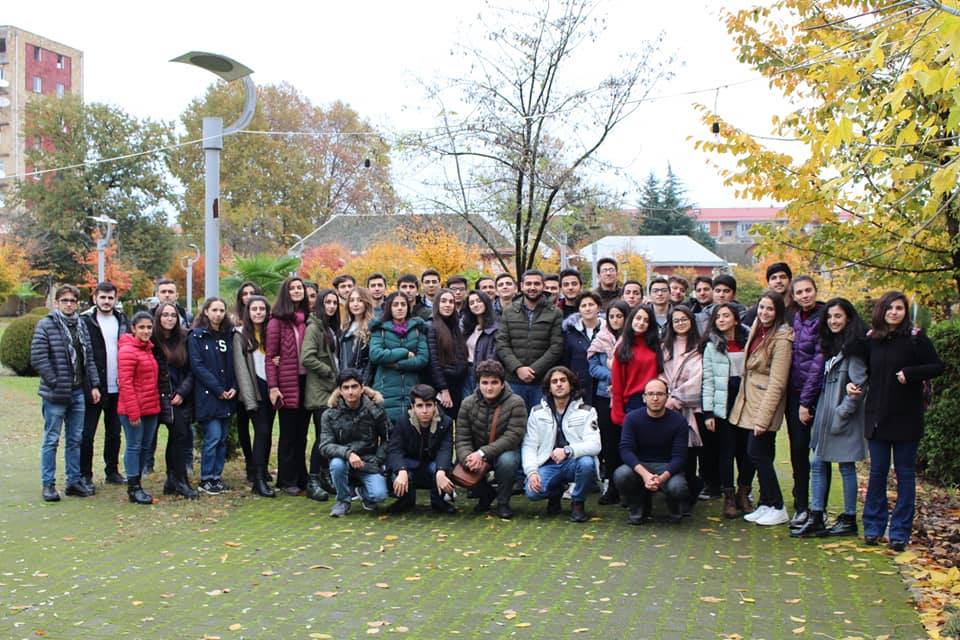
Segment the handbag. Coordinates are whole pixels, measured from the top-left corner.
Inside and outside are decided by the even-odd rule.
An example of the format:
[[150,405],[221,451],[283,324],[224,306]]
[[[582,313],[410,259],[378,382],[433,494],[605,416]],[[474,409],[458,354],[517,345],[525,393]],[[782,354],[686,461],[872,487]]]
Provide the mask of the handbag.
[[[456,463],[451,472],[451,478],[453,483],[463,488],[470,489],[477,485],[480,481],[484,479],[492,467],[485,459],[479,470],[475,471],[470,470],[460,462]],[[488,444],[492,444],[496,438],[496,431],[501,405],[498,405],[495,410],[493,416]]]

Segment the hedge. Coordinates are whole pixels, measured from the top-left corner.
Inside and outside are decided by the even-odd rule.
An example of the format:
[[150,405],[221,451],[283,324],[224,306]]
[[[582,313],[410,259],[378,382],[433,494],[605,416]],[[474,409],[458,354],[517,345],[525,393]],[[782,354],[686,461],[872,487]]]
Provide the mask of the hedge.
[[944,485],[960,485],[960,402],[960,318],[932,324],[928,333],[946,367],[944,374],[933,380],[933,399],[925,415],[925,432],[920,444],[918,458],[919,466],[926,478]]
[[32,376],[36,375],[30,364],[30,347],[35,327],[40,320],[42,316],[31,314],[27,314],[13,321],[5,330],[0,341],[0,362],[20,376]]

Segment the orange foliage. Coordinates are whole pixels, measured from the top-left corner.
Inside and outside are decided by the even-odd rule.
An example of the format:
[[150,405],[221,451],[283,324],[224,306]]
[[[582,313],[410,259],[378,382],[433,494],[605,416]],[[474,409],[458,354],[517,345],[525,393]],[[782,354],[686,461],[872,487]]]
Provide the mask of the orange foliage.
[[[185,257],[192,257],[195,255],[191,248],[175,252],[173,257],[164,277],[176,281],[178,293],[184,296],[186,295],[186,271],[183,266],[186,262]],[[198,298],[203,291],[205,274],[204,259],[202,255],[192,266],[192,276],[194,297]],[[148,295],[153,295],[152,291]]]
[[480,249],[475,245],[464,243],[459,237],[440,228],[435,228],[428,231],[410,234],[408,239],[413,248],[413,253],[417,263],[425,269],[431,267],[439,272],[441,281],[445,282],[448,277],[476,269],[480,262]]
[[[112,240],[104,250],[105,264],[104,279],[114,284],[118,290],[118,297],[122,298],[131,287],[133,273],[137,271],[116,258],[116,242]],[[79,287],[91,295],[98,282],[98,251],[94,248],[84,256],[78,258],[80,263],[87,266],[83,282]]]
[[23,282],[29,279],[33,274],[28,262],[26,252],[21,246],[12,242],[6,242],[0,241],[0,301],[12,292]]
[[302,277],[317,283],[329,284],[337,273],[344,269],[350,257],[350,252],[346,247],[337,243],[317,246],[306,250],[303,254],[299,272]]
[[356,278],[359,285],[365,284],[367,276],[379,272],[385,276],[388,288],[393,288],[399,276],[408,273],[412,273],[418,277],[426,267],[419,261],[413,249],[406,245],[390,241],[381,241],[371,246],[364,254],[351,259],[342,272],[351,274]]

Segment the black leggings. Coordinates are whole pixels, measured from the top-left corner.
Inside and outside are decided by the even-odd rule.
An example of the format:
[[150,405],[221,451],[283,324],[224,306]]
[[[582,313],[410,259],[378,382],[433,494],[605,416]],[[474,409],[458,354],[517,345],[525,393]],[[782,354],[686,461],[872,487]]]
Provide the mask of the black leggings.
[[326,409],[325,407],[314,409],[312,414],[314,429],[315,441],[311,450],[309,471],[310,475],[318,475],[325,471],[329,471],[329,462],[320,453],[321,424],[322,416]]
[[244,457],[246,471],[249,475],[254,468],[254,461],[252,449],[251,434],[251,425],[252,417],[247,411],[245,407],[241,404],[237,406],[236,416],[236,420],[238,439],[239,444]]
[[756,472],[756,468],[747,451],[747,445],[750,432],[730,423],[726,419],[715,417],[716,436],[719,443],[719,477],[721,489],[734,489],[734,460],[738,469],[737,487],[751,487]]
[[192,407],[188,405],[173,406],[173,424],[166,425],[168,429],[168,437],[165,450],[165,458],[167,477],[167,484],[174,482],[187,482],[185,449],[193,447],[193,433],[191,420],[192,416]]
[[[294,487],[305,489],[307,485],[307,470],[305,461],[309,413],[302,406],[297,408],[283,407],[279,410],[279,427],[277,488],[284,489]],[[300,375],[300,397],[302,402],[304,396],[304,389],[305,377]]]
[[776,431],[767,431],[758,436],[750,432],[747,447],[750,458],[756,466],[760,487],[760,496],[759,505],[764,505],[779,509],[783,508],[783,498],[774,465],[776,454]]
[[254,428],[254,438],[252,448],[252,463],[254,471],[265,475],[268,468],[272,443],[273,425],[276,412],[270,402],[266,381],[257,378],[256,382],[259,388],[261,400],[258,404],[257,411],[251,415]]
[[601,450],[600,459],[604,476],[612,484],[614,472],[622,463],[619,451],[620,434],[621,430],[619,426],[613,424],[610,418],[610,398],[594,395],[593,405],[597,412],[598,418],[598,424],[601,440]]

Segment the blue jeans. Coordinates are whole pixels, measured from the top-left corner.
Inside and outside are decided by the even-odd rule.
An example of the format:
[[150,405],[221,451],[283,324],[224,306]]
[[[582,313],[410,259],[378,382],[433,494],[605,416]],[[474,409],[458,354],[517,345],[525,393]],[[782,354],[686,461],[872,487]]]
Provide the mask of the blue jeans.
[[226,449],[229,427],[229,418],[217,418],[201,423],[203,438],[201,461],[201,481],[208,480],[220,480],[226,457]]
[[[810,508],[814,511],[825,511],[830,485],[831,463],[814,456],[811,461],[811,489]],[[855,466],[855,462],[839,462],[838,466],[842,480],[843,489],[844,515],[856,515],[858,485]]]
[[574,488],[571,494],[571,500],[579,502],[584,501],[588,492],[594,487],[596,478],[596,459],[592,456],[582,456],[578,458],[567,458],[559,464],[549,461],[538,469],[538,473],[541,483],[540,491],[531,491],[528,477],[525,489],[526,496],[531,500],[539,500],[549,497],[560,497],[568,483],[574,482]]
[[[873,439],[868,441],[870,457],[870,466],[868,486],[863,511],[864,536],[869,537],[878,537],[882,536],[889,520],[889,538],[891,542],[909,543],[915,509],[916,459],[919,442],[895,442]],[[897,499],[891,515],[889,512],[889,506],[887,498],[887,483],[892,451],[897,484]]]
[[44,420],[43,439],[41,449],[41,480],[44,485],[55,483],[56,455],[60,437],[61,427],[65,425],[65,445],[64,452],[67,486],[78,482],[81,476],[80,465],[80,452],[84,425],[85,399],[83,388],[72,391],[70,403],[55,403],[44,399],[42,403],[42,413]]
[[124,470],[128,479],[132,477],[139,477],[148,460],[155,441],[158,424],[158,414],[140,417],[140,427],[133,427],[128,417],[124,415],[119,416],[123,431],[126,444],[124,455]]
[[513,392],[523,398],[528,412],[539,405],[542,398],[542,389],[540,383],[527,384],[510,382],[510,387]]
[[383,502],[387,496],[386,480],[382,474],[365,472],[352,469],[344,458],[331,458],[330,463],[330,470],[332,481],[336,490],[336,500],[342,502],[350,502],[351,496],[349,484],[351,479],[360,484],[363,497],[368,501],[376,503]]

